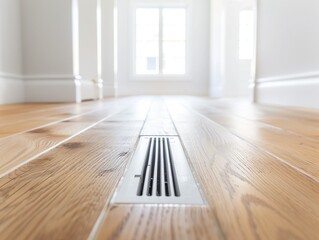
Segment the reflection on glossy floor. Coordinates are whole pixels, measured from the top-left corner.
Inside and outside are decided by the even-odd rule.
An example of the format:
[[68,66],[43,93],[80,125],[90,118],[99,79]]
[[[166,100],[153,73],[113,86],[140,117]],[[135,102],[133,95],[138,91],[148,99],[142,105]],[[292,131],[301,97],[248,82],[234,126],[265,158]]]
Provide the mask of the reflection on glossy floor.
[[[243,101],[227,100],[215,100],[191,97],[133,97],[78,104],[37,104],[0,106],[0,239],[199,239],[319,239],[319,111],[255,105]],[[132,154],[140,135],[179,135],[206,202],[206,206],[114,205],[110,200]]]

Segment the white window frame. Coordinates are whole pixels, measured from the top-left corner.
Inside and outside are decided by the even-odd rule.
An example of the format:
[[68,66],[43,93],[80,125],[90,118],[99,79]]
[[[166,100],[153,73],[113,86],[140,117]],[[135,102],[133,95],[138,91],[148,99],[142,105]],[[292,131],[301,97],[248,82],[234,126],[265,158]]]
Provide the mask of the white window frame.
[[[151,3],[149,4],[137,4],[131,5],[131,13],[130,17],[131,21],[130,44],[131,54],[130,69],[131,81],[146,81],[148,82],[153,81],[191,81],[191,71],[190,42],[191,38],[190,33],[190,16],[189,5],[185,3],[179,4],[161,4]],[[186,13],[186,38],[185,42],[186,46],[185,53],[185,74],[165,74],[161,73],[163,57],[162,59],[162,48],[161,50],[162,43],[160,43],[160,47],[159,52],[160,52],[159,59],[159,74],[136,74],[136,8],[155,8],[160,9],[160,14],[162,14],[162,9],[167,8],[181,8],[185,9]],[[162,39],[162,26],[161,28],[162,20],[162,16],[160,19],[160,39]]]

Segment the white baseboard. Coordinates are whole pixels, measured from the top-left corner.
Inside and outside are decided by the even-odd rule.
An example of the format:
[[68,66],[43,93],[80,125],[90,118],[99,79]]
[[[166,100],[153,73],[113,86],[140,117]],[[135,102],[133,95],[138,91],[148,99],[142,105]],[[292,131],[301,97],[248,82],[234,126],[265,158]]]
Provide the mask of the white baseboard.
[[96,93],[96,87],[93,81],[82,79],[81,82],[81,100],[92,100],[97,98]]
[[104,97],[116,97],[117,93],[117,90],[115,86],[113,85],[115,84],[104,84],[103,93]]
[[77,77],[73,76],[27,76],[25,79],[26,102],[79,102],[81,101],[81,85],[80,81]]
[[25,101],[25,93],[23,76],[15,74],[0,72],[0,104],[20,103]]
[[265,79],[259,79],[256,84],[256,94],[257,102],[260,103],[277,105],[292,106],[304,107],[315,108],[319,108],[319,73],[313,72],[312,73],[300,74]]
[[81,99],[84,100],[91,100],[102,99],[103,97],[103,81],[100,79],[99,81],[95,81],[83,79],[81,79]]
[[0,72],[0,104],[12,103],[33,102],[45,103],[46,102],[80,102],[83,100],[103,99],[103,82],[101,78],[97,81],[83,80],[80,76],[66,75],[30,75],[26,76],[9,73]]

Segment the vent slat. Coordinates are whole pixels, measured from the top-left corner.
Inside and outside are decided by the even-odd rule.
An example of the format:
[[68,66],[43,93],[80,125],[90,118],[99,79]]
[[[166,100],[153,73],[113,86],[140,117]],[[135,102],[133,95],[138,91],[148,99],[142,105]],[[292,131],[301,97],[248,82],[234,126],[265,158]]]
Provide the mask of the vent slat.
[[147,194],[148,196],[152,196],[153,192],[153,187],[154,181],[155,175],[154,177],[156,163],[157,159],[157,140],[158,139],[154,138],[153,143],[153,147],[151,159],[150,166],[150,171],[148,181],[147,190]]
[[170,195],[171,196],[175,196],[175,188],[173,179],[173,175],[170,161],[170,156],[168,148],[168,144],[166,143],[168,143],[167,139],[164,139],[165,153],[167,162],[167,166],[168,170],[167,175],[169,179]]
[[149,140],[146,157],[145,158],[142,172],[141,174],[139,183],[137,193],[138,196],[142,196],[143,194],[144,186],[147,173],[148,167],[149,167],[149,163],[151,160],[153,145],[153,138],[150,138]]
[[158,149],[157,168],[157,175],[156,188],[157,196],[161,196],[162,194],[161,188],[162,180],[161,172],[162,168],[162,147],[161,142],[159,137],[157,140]]
[[176,171],[174,161],[172,155],[172,153],[169,139],[166,139],[168,152],[170,167],[171,167],[172,179],[172,184],[173,182],[175,196],[177,197],[181,196],[179,187],[177,179]]
[[166,192],[165,181],[166,181],[165,174],[166,174],[165,171],[165,162],[164,158],[163,139],[165,138],[159,138],[160,142],[161,148],[160,146],[161,152],[161,196],[167,196]]
[[149,196],[157,196],[157,183],[158,175],[157,177],[158,160],[159,149],[158,144],[158,140],[159,139],[155,138],[155,149],[154,162],[153,161],[154,165],[152,166],[153,168],[153,175],[152,186],[151,184],[152,191]]
[[170,169],[168,159],[168,153],[167,149],[166,140],[164,137],[162,140],[163,151],[164,165],[164,172],[165,190],[165,195],[167,196],[171,196],[171,191],[170,174]]

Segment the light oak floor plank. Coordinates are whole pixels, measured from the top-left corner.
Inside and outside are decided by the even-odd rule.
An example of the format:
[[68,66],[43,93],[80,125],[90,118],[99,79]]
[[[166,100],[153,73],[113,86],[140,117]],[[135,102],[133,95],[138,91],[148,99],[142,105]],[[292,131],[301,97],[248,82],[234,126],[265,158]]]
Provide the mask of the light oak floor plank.
[[[27,112],[23,111],[23,107],[21,110],[15,111],[15,107],[11,110],[12,114],[6,114],[0,115],[0,138],[6,137],[37,128],[42,127],[59,122],[71,119],[90,113],[107,108],[109,103],[115,100],[103,100],[105,101],[93,102],[88,102],[80,104],[65,104],[67,105],[59,104],[43,104],[31,105],[27,104],[27,108],[34,109]],[[121,100],[117,100],[116,102],[118,105]]]
[[93,127],[98,123],[112,117],[114,114],[119,113],[125,108],[126,109],[134,104],[138,104],[138,101],[134,101],[130,100],[130,103],[126,102],[122,102],[121,104],[108,103],[108,108],[90,113],[51,125],[47,127],[40,128],[3,139],[0,139],[0,163],[0,177],[43,154],[68,140]]
[[225,110],[218,109],[205,105],[205,100],[200,103],[196,103],[192,100],[188,101],[183,100],[183,104],[191,109],[217,123],[225,128],[239,137],[264,150],[275,157],[285,162],[292,167],[298,169],[319,182],[319,140],[315,139],[280,128],[272,125],[266,124],[260,121],[246,120],[245,118],[241,118]]
[[[239,100],[217,100],[185,96],[181,97],[140,97],[108,100],[77,105],[71,104],[26,104],[0,106],[0,125],[6,126],[8,137],[4,127],[0,131],[5,137],[0,140],[0,180],[0,239],[139,239],[246,239],[317,239],[319,234],[319,224],[318,140],[317,136],[318,130],[319,111],[299,108],[291,108],[255,105]],[[138,205],[115,205],[110,201],[134,151],[140,135],[164,135],[179,135],[207,204],[202,206]],[[71,118],[65,114],[70,113]]]
[[76,137],[0,179],[1,198],[0,205],[0,231],[2,239],[86,239],[105,205],[122,175],[127,162],[133,151],[139,134],[143,125],[143,121],[134,121],[130,122],[107,122],[101,123],[88,131]]
[[228,239],[283,239],[287,238],[298,239],[314,239],[318,236],[319,208],[319,183],[284,164],[273,157],[234,135],[222,127],[210,120],[187,110],[182,105],[169,102],[169,109],[176,127],[185,146],[198,178],[211,206],[215,211],[224,235]]
[[234,100],[222,101],[208,101],[205,99],[206,104],[226,111],[233,114],[249,120],[260,121],[267,124],[293,132],[299,134],[317,139],[319,138],[319,115],[318,111],[309,109],[305,109],[289,107],[277,107],[261,105],[257,105],[250,103],[247,101],[238,101]]
[[163,104],[163,98],[159,97],[155,98],[153,102],[147,118],[141,134],[142,135],[155,135],[162,136],[160,135],[169,136],[176,136],[177,134],[173,123],[170,117],[165,104]]
[[132,239],[139,240],[145,240],[150,239],[155,240],[192,239],[201,239],[206,240],[223,239],[223,238],[215,221],[211,210],[206,207],[177,207],[167,206],[127,205],[111,205],[101,227],[101,230],[95,238],[101,240],[109,239],[128,240]]

